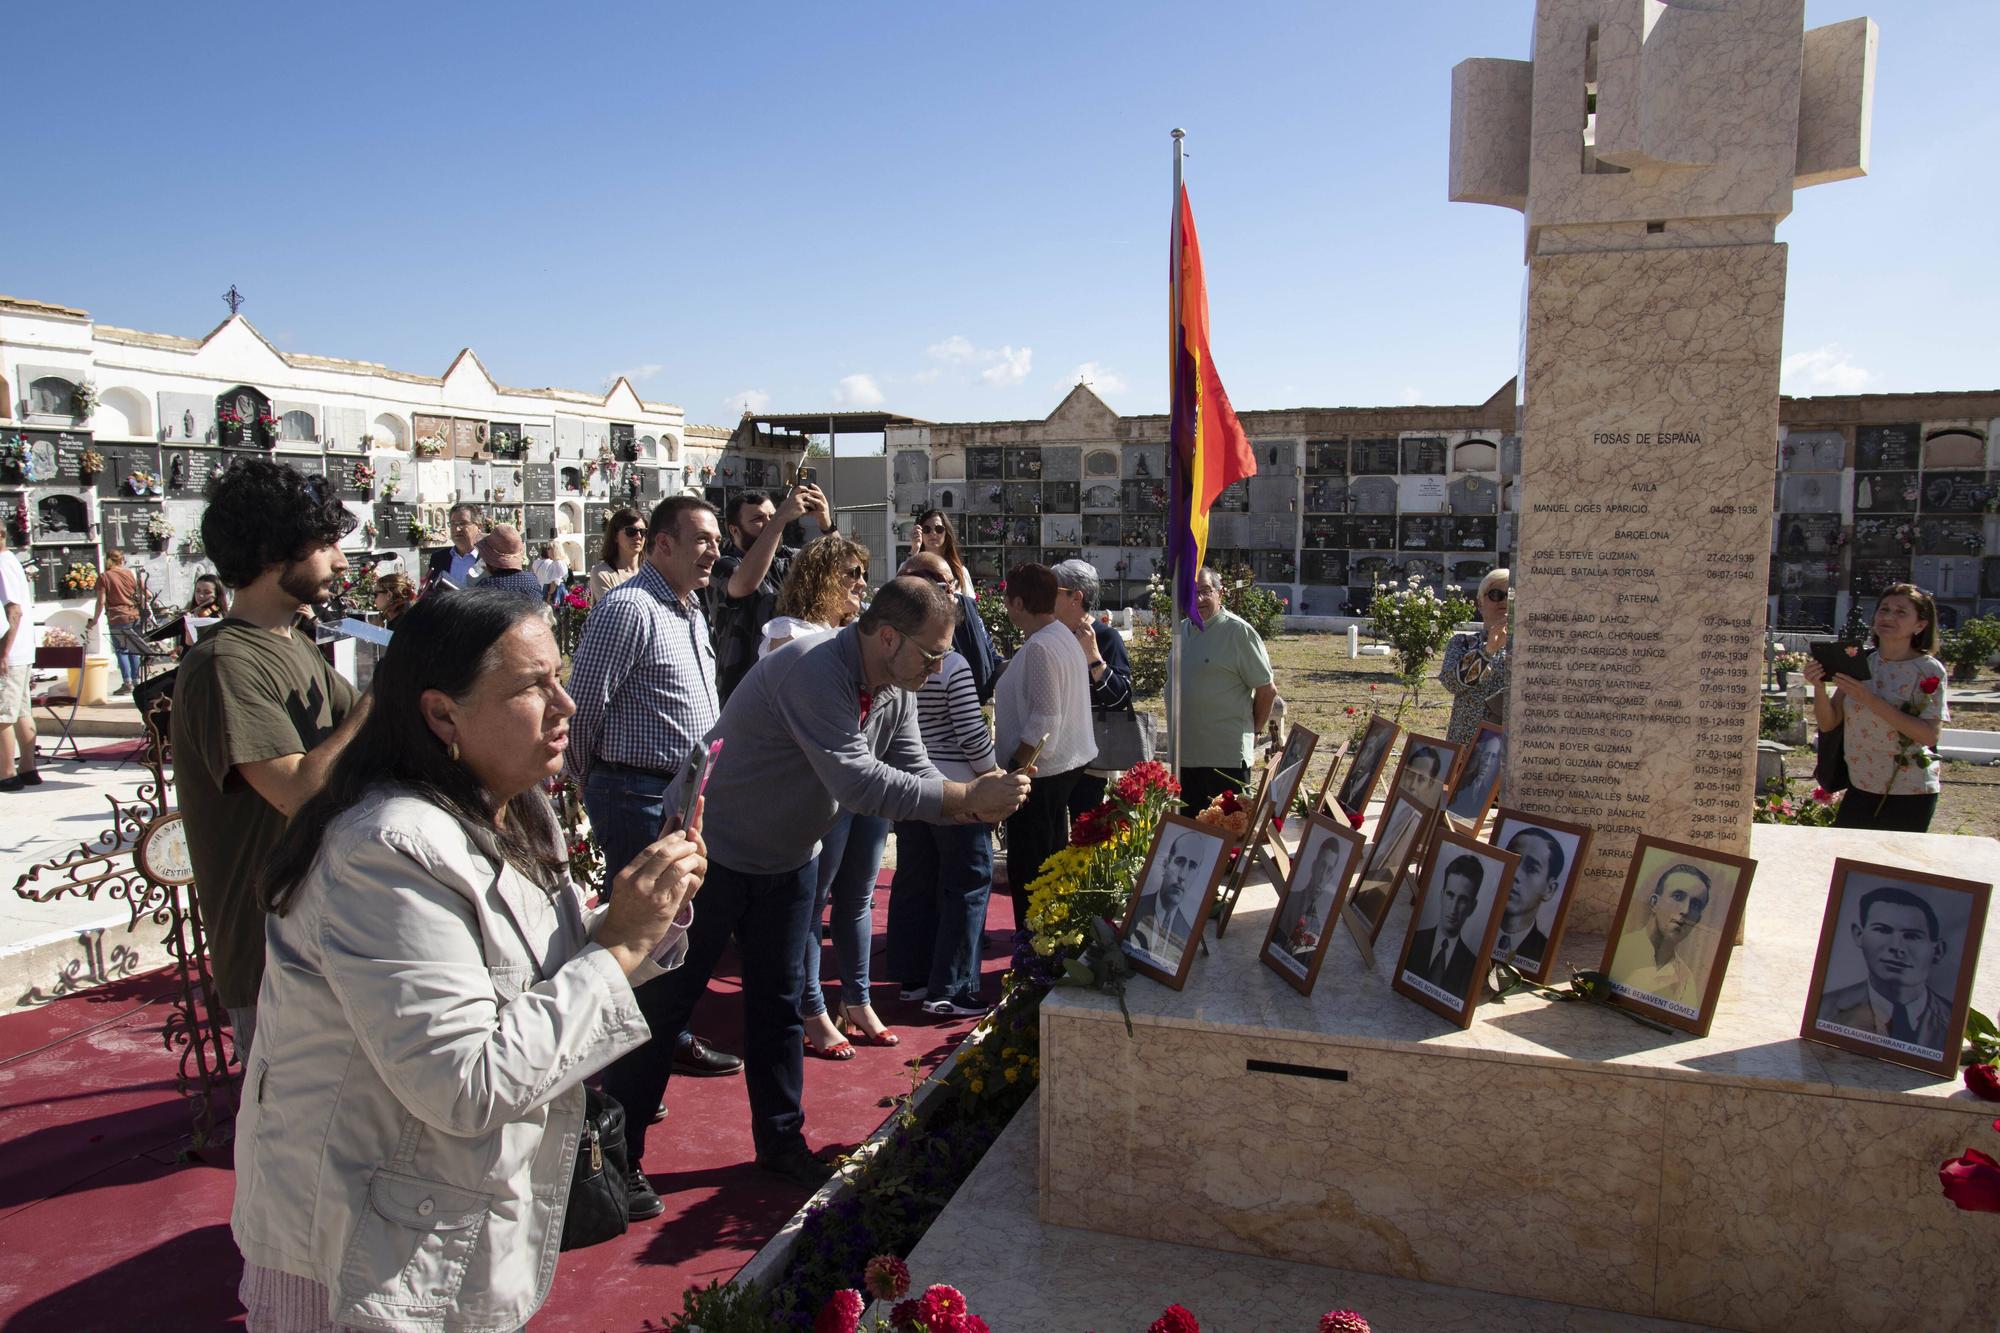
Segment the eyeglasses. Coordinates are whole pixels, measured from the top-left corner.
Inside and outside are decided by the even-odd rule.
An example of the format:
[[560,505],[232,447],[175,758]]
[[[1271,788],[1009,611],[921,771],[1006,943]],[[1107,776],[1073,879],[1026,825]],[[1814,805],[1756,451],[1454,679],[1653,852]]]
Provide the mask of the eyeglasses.
[[1498,604],[1507,602],[1509,598],[1509,589],[1502,587],[1496,587],[1487,590],[1484,594],[1484,598],[1489,602]]
[[924,532],[936,535],[944,534],[947,530],[946,526],[940,522],[935,524],[930,524],[920,525],[920,530]]
[[642,525],[629,525],[620,530],[622,535],[637,539],[641,539],[645,536],[646,530]]
[[[951,650],[950,646],[942,650],[934,652],[923,649],[921,645],[917,645],[919,654],[923,657],[927,671],[935,671],[942,663]],[[906,635],[902,635],[905,643],[915,644],[915,640]]]

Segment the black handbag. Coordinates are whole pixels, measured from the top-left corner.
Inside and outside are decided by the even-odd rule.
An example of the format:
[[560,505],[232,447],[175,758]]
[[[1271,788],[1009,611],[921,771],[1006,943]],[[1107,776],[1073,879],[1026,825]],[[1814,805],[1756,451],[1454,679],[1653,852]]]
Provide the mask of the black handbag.
[[592,1246],[625,1234],[629,1223],[626,1178],[628,1167],[625,1132],[626,1114],[619,1101],[594,1088],[586,1087],[582,1132],[569,1191],[560,1244],[563,1251]]
[[1816,743],[1816,760],[1813,772],[1817,785],[1829,794],[1846,790],[1851,785],[1849,771],[1844,751],[1844,723],[1819,732]]

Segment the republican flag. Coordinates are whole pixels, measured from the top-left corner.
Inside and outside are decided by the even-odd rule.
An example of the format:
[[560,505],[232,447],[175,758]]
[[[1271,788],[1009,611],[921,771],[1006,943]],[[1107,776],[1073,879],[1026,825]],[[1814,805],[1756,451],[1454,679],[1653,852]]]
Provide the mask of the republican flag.
[[1171,249],[1173,272],[1178,278],[1178,304],[1170,312],[1174,331],[1172,346],[1167,560],[1178,602],[1198,628],[1203,622],[1195,601],[1196,576],[1206,557],[1210,511],[1223,489],[1256,473],[1256,460],[1210,355],[1207,295],[1197,235],[1187,193],[1182,186]]

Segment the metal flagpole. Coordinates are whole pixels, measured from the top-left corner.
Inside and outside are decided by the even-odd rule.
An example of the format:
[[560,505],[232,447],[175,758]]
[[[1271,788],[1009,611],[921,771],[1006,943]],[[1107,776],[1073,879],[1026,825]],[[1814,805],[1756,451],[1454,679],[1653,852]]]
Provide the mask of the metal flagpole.
[[[1184,129],[1172,129],[1173,159],[1172,225],[1170,246],[1169,387],[1169,473],[1181,488],[1187,487],[1186,465],[1179,460],[1173,435],[1174,392],[1178,384],[1182,282],[1182,172]],[[1170,639],[1167,696],[1169,769],[1175,781],[1179,782],[1181,765],[1181,641],[1179,629],[1184,610],[1181,601],[1182,577],[1176,564],[1170,568],[1172,618],[1167,630]],[[1172,517],[1173,497],[1170,484],[1169,509]],[[1171,549],[1183,555],[1177,541]]]

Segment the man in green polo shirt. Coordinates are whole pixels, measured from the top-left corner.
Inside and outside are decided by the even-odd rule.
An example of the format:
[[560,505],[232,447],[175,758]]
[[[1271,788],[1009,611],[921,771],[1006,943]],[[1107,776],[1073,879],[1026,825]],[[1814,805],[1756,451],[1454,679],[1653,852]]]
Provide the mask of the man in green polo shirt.
[[178,670],[171,718],[177,789],[218,998],[229,1013],[239,1055],[247,1063],[265,957],[265,915],[257,895],[260,876],[291,815],[316,793],[367,711],[366,701],[326,662],[309,634],[294,627],[301,605],[326,600],[346,563],[336,544],[356,522],[336,499],[270,458],[243,458],[210,482],[201,531],[208,556],[236,595],[228,615],[187,652]]
[[1221,791],[1244,786],[1252,760],[1255,736],[1263,730],[1277,695],[1270,661],[1259,635],[1247,622],[1224,608],[1221,576],[1204,566],[1197,575],[1196,603],[1204,624],[1198,629],[1185,617],[1178,626],[1182,686],[1180,698],[1179,759],[1183,806],[1188,815],[1198,814]]

